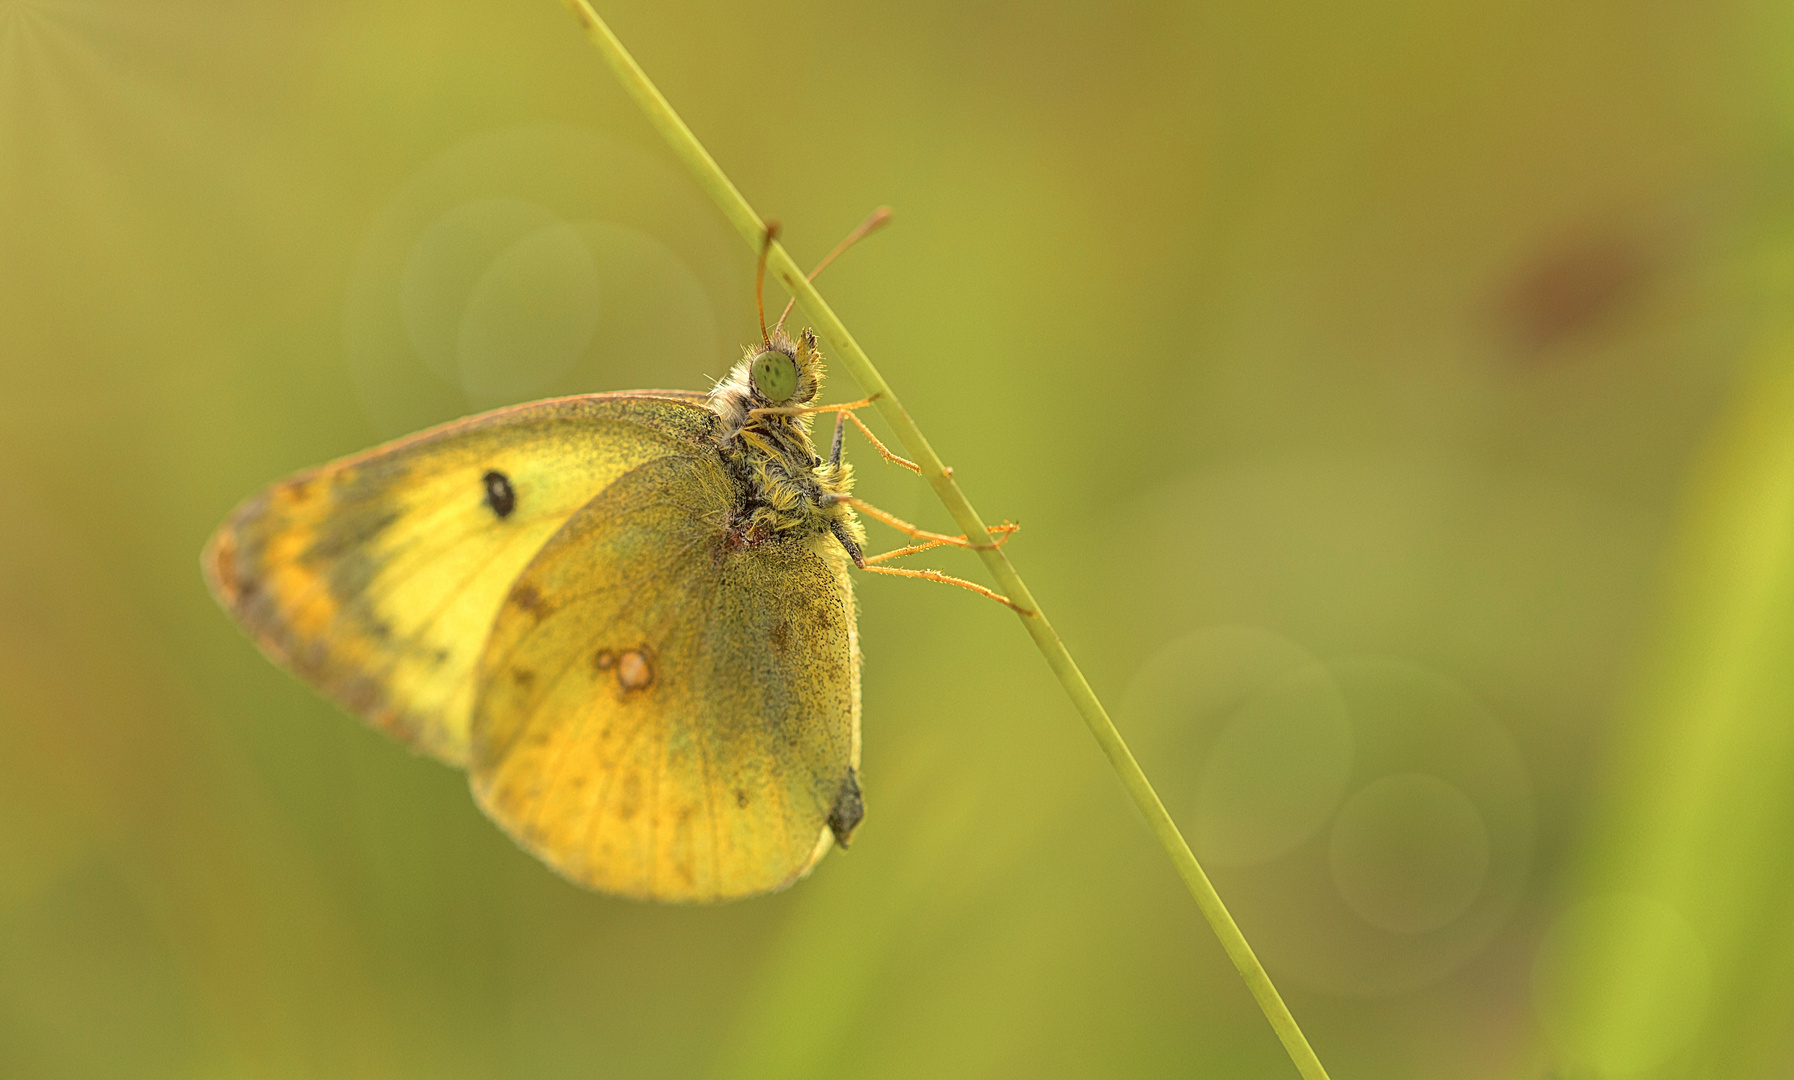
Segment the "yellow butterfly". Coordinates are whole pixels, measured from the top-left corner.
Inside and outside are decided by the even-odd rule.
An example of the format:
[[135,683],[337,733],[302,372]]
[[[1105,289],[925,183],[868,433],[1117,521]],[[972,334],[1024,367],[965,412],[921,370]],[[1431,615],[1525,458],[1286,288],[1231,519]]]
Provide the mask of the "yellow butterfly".
[[[860,784],[860,660],[850,566],[978,587],[934,572],[872,566],[884,558],[966,540],[917,530],[851,497],[852,471],[842,459],[844,424],[864,402],[816,408],[824,367],[812,332],[792,338],[762,325],[762,339],[711,392],[639,391],[552,399],[471,416],[296,475],[243,502],[211,538],[201,559],[210,590],[268,656],[412,748],[467,771],[477,803],[520,844],[570,880],[601,891],[645,899],[705,902],[777,890],[806,875],[835,842],[846,846],[864,815]],[[856,507],[909,532],[923,542],[867,559]],[[837,412],[832,454],[824,461],[810,446],[811,415]]]

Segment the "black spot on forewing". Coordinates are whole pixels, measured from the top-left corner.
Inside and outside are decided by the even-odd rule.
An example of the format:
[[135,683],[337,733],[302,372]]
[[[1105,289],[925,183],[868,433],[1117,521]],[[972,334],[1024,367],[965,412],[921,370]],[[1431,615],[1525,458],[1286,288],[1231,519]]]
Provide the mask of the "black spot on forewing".
[[849,767],[827,822],[838,844],[844,849],[848,847],[853,833],[864,816],[864,804],[855,769]]
[[485,502],[499,519],[507,518],[516,507],[516,493],[508,477],[502,472],[492,470],[485,473],[482,479]]

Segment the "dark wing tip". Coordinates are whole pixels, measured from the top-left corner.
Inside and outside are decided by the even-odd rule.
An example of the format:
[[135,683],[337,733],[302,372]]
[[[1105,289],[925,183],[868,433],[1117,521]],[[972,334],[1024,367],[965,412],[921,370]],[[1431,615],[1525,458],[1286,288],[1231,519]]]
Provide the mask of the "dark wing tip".
[[849,766],[842,785],[827,820],[828,825],[840,847],[848,849],[853,833],[864,817],[864,804],[855,769]]

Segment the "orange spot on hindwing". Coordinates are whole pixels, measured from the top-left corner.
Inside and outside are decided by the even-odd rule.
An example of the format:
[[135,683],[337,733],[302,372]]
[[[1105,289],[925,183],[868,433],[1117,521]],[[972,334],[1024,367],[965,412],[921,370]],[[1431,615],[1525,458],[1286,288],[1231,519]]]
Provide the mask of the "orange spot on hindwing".
[[625,699],[647,690],[656,683],[658,675],[653,650],[645,644],[626,649],[601,648],[594,653],[591,660],[593,672],[601,681],[607,676],[613,679],[618,696]]
[[619,685],[626,694],[648,689],[655,681],[655,673],[650,656],[645,646],[624,653],[616,660],[616,671]]

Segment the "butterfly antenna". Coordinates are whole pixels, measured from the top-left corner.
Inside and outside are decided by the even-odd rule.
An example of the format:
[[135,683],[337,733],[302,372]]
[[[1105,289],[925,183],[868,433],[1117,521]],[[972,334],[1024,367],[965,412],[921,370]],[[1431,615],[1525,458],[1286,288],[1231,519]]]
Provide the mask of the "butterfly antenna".
[[770,338],[767,332],[764,320],[763,285],[768,254],[779,230],[779,224],[775,221],[766,221],[765,226],[765,234],[758,258],[756,272],[756,303],[763,343],[770,346]]
[[[893,213],[889,206],[880,206],[832,250],[807,276],[806,280],[813,280],[833,261],[860,240],[885,225],[891,220]],[[780,329],[794,307],[795,296],[788,302],[774,329]]]

